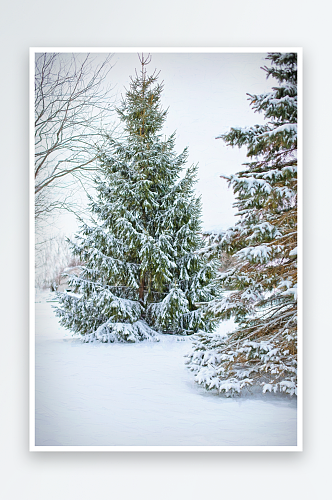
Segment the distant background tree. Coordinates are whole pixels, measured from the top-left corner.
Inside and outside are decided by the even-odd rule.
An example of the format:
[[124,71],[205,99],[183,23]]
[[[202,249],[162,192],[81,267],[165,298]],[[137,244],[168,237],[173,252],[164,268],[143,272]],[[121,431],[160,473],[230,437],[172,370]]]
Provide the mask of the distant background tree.
[[38,271],[36,275],[35,283],[37,288],[42,289],[56,290],[61,282],[61,275],[67,268],[79,266],[80,261],[77,257],[73,255],[66,237],[62,234],[57,234],[44,241],[38,250],[37,255],[37,259]]
[[82,178],[96,167],[97,147],[101,145],[102,139],[101,129],[109,121],[111,108],[111,88],[106,83],[106,78],[111,68],[111,55],[105,55],[104,59],[100,62],[89,54],[81,54],[37,53],[35,60],[35,214],[37,224],[43,221],[57,210],[71,206],[73,190],[82,184]]

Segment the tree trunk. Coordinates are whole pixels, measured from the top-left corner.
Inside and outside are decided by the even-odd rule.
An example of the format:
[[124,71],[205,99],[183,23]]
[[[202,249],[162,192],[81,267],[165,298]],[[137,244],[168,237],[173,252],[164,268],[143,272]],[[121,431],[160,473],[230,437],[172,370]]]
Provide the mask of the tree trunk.
[[144,301],[144,274],[143,272],[140,279],[139,294],[139,300],[143,305]]

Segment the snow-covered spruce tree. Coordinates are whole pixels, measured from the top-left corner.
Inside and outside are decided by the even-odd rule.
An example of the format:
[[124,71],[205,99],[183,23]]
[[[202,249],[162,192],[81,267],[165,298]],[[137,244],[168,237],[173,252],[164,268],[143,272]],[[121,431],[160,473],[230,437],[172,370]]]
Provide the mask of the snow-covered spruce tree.
[[160,101],[163,85],[157,82],[158,75],[154,72],[150,77],[145,70],[151,58],[141,56],[141,72],[131,79],[130,87],[117,111],[123,126],[124,135],[121,141],[110,140],[108,151],[100,154],[103,177],[96,179],[97,197],[91,201],[90,206],[95,221],[92,225],[83,224],[80,233],[72,244],[73,251],[84,263],[80,276],[69,278],[73,293],[59,295],[60,306],[57,311],[61,324],[72,331],[83,335],[86,342],[96,339],[106,342],[122,341],[134,342],[155,337],[156,332],[164,333],[189,334],[212,327],[209,319],[203,317],[202,310],[196,306],[197,302],[209,301],[213,298],[211,281],[214,275],[214,263],[196,253],[203,244],[200,235],[201,203],[194,193],[197,167],[192,165],[184,172],[187,155],[187,149],[177,156],[174,150],[175,134],[163,139],[161,131],[167,112],[161,109]]
[[297,181],[297,55],[293,53],[272,53],[267,56],[272,66],[262,68],[278,82],[271,92],[260,95],[248,95],[251,105],[255,111],[264,113],[265,124],[243,129],[233,128],[221,138],[230,146],[247,146],[247,155],[250,159],[244,170],[228,178],[236,196],[239,221],[224,236],[220,244],[215,247],[226,251],[236,259],[232,269],[220,275],[219,279],[226,290],[223,297],[211,302],[206,307],[206,314],[225,319],[233,317],[238,325],[236,331],[223,338],[203,333],[197,336],[193,351],[189,356],[189,368],[194,371],[196,381],[207,388],[230,394],[240,393],[243,388],[252,385],[262,385],[263,391],[285,392],[292,395],[297,393]]

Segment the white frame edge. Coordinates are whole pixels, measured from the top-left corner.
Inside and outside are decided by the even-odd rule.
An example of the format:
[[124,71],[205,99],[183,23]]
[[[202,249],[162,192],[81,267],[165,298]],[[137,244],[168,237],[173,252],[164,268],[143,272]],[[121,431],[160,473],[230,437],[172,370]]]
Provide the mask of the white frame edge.
[[[284,452],[288,451],[299,452],[303,451],[303,51],[302,47],[30,47],[29,74],[29,166],[30,170],[29,201],[29,212],[30,218],[29,239],[29,451],[40,452],[88,451],[93,452],[121,452],[125,451],[136,452],[190,452],[194,451],[203,452],[235,452]],[[35,278],[35,251],[34,196],[34,66],[34,55],[39,52],[59,52],[66,53],[75,52],[106,53],[110,52],[119,53],[145,52],[156,53],[241,53],[294,52],[298,54],[298,181],[298,326],[298,380],[297,411],[297,445],[293,446],[35,446],[35,439],[35,288],[34,284]]]

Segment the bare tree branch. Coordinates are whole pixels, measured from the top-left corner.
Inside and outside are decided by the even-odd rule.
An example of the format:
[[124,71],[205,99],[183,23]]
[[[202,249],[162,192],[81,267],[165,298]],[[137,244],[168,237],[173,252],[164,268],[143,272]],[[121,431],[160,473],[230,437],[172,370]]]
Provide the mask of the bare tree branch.
[[[99,149],[106,137],[105,129],[110,127],[110,121],[112,105],[111,98],[111,89],[105,82],[111,67],[111,55],[106,55],[102,62],[98,62],[89,54],[36,53],[35,66],[35,213],[36,221],[43,220],[56,210],[67,208],[71,197],[71,191],[80,175],[96,169]],[[66,194],[58,199],[61,192]]]

